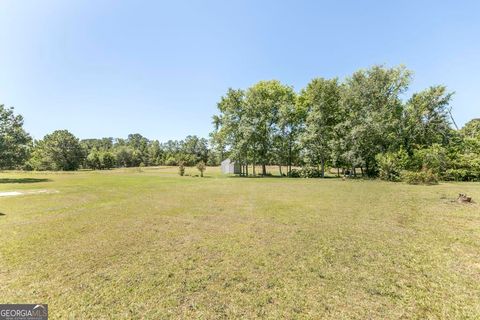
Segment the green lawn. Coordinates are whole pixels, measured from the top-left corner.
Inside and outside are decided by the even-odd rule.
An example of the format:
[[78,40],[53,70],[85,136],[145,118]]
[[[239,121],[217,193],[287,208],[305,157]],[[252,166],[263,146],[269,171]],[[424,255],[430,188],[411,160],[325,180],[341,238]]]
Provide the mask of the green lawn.
[[[49,303],[50,319],[73,319],[254,318],[399,319],[480,318],[480,204],[462,205],[451,201],[461,192],[471,195],[480,203],[480,183],[445,183],[435,186],[412,186],[401,183],[333,179],[241,178],[220,176],[218,169],[208,168],[205,178],[176,176],[176,168],[146,168],[140,169],[68,173],[0,173],[0,191],[45,190],[49,192],[0,198],[0,303]],[[196,174],[196,170],[188,168],[187,173]]]

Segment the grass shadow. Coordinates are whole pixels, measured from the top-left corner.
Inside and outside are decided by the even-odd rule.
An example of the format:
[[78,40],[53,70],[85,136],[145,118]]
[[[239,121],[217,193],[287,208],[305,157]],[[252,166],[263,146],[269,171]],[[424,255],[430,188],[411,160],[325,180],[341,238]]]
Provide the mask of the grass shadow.
[[0,211],[0,216],[5,216],[7,214],[5,214],[1,212]]
[[42,178],[0,178],[0,184],[21,183],[19,184],[28,183],[34,183],[47,182],[51,181],[50,179]]
[[[256,176],[251,175],[247,176],[237,175],[231,175],[233,176],[229,176],[229,178],[242,178],[253,179],[268,178],[287,179],[294,180],[307,179],[303,177],[291,177],[287,176],[271,175],[254,175]],[[341,177],[333,176],[326,176],[322,178],[321,177],[311,178],[307,178],[310,179],[316,179],[320,180],[325,179],[341,179]]]

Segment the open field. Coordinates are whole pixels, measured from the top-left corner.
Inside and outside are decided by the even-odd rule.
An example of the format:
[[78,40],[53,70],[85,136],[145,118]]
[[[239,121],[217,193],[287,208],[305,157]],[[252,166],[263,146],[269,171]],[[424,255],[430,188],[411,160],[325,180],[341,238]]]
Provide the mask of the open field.
[[[218,169],[207,168],[206,178],[178,177],[175,167],[68,173],[0,173],[0,192],[26,191],[30,194],[0,198],[0,303],[48,303],[51,319],[71,319],[256,318],[364,318],[387,319],[410,318],[480,318],[480,204],[462,205],[450,201],[461,192],[471,195],[480,203],[480,183],[445,183],[435,186],[412,186],[401,183],[333,179],[241,178],[220,176]],[[186,173],[197,174],[196,170],[188,168]]]

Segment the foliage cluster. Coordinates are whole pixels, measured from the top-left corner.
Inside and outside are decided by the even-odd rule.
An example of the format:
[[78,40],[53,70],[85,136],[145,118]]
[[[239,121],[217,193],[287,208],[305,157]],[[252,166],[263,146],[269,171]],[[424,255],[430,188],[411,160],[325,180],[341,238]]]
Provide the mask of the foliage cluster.
[[[443,86],[434,86],[405,98],[405,93],[412,79],[411,72],[402,66],[392,68],[374,66],[365,70],[360,70],[343,80],[315,78],[298,92],[276,80],[261,81],[247,89],[229,89],[218,104],[219,114],[213,117],[214,129],[210,140],[189,135],[183,140],[171,140],[161,144],[158,140],[150,140],[137,133],[128,135],[126,139],[119,138],[79,139],[66,130],[58,130],[34,142],[23,128],[23,116],[14,114],[14,110],[0,105],[0,169],[75,170],[81,168],[98,169],[160,165],[177,166],[182,162],[184,166],[207,165],[218,165],[221,160],[229,157],[241,165],[243,174],[257,174],[256,167],[261,165],[261,175],[267,175],[267,165],[278,165],[282,176],[324,177],[327,167],[339,168],[343,171],[394,181],[401,180],[403,170],[424,173],[429,172],[440,179],[462,181],[480,181],[480,119],[473,119],[460,129],[454,128],[450,105],[452,94]],[[298,172],[292,167],[303,167]]]
[[480,180],[480,130],[479,119],[474,119],[460,130],[453,129],[450,104],[452,94],[443,86],[434,86],[413,95],[405,101],[404,96],[412,78],[412,72],[401,66],[392,68],[374,66],[366,70],[360,70],[344,80],[315,78],[297,94],[292,88],[277,81],[262,81],[246,89],[229,89],[218,104],[219,114],[213,117],[214,131],[211,135],[215,150],[221,154],[229,153],[231,158],[241,164],[245,175],[249,166],[261,165],[263,176],[267,165],[287,166],[287,176],[302,176],[303,169],[298,172],[291,167],[321,168],[319,176],[324,177],[327,166],[341,168],[356,175],[358,167],[363,175],[394,181],[400,180],[402,171],[407,170],[415,172],[428,171],[442,179]]
[[413,185],[420,184],[427,185],[438,184],[438,176],[435,174],[430,170],[422,170],[417,172],[411,171],[405,171],[402,175],[403,180],[407,183],[410,184],[415,184]]

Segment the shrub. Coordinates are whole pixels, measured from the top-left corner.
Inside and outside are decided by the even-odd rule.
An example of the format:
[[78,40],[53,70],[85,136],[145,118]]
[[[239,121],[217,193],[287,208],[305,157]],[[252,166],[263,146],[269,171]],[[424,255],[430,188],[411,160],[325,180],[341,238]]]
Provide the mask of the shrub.
[[301,177],[306,178],[317,178],[321,177],[321,172],[318,168],[310,167],[305,167],[301,169]]
[[445,180],[464,181],[476,181],[480,180],[480,155],[473,153],[464,153],[462,154],[456,154],[451,162],[453,167],[447,170],[446,169]]
[[202,161],[201,161],[197,164],[196,168],[197,166],[197,168],[200,172],[200,176],[203,177],[203,172],[205,171],[206,167],[205,163]]
[[184,176],[185,174],[185,168],[184,163],[185,162],[181,161],[179,163],[179,174],[180,176]]
[[401,172],[405,169],[408,159],[407,153],[402,149],[396,152],[389,152],[382,154],[377,154],[376,159],[379,169],[379,173],[380,179],[390,181],[399,181],[401,176]]
[[437,176],[442,176],[445,172],[448,165],[448,160],[445,148],[438,144],[434,144],[427,148],[416,150],[414,152],[412,162],[413,167],[418,170],[426,171],[430,170],[434,174]]
[[422,184],[425,185],[429,185],[438,184],[438,176],[435,174],[430,170],[423,170],[417,172],[407,171],[402,173],[402,178],[406,183],[416,185]]
[[462,169],[448,169],[446,172],[445,178],[446,180],[455,181],[464,181],[468,179],[469,174],[468,170]]
[[291,169],[289,173],[288,174],[289,177],[296,178],[300,178],[301,176],[300,170],[296,169]]
[[321,177],[321,172],[319,169],[312,167],[304,167],[300,169],[292,169],[289,174],[289,177],[298,178],[300,177],[305,178],[317,178]]

